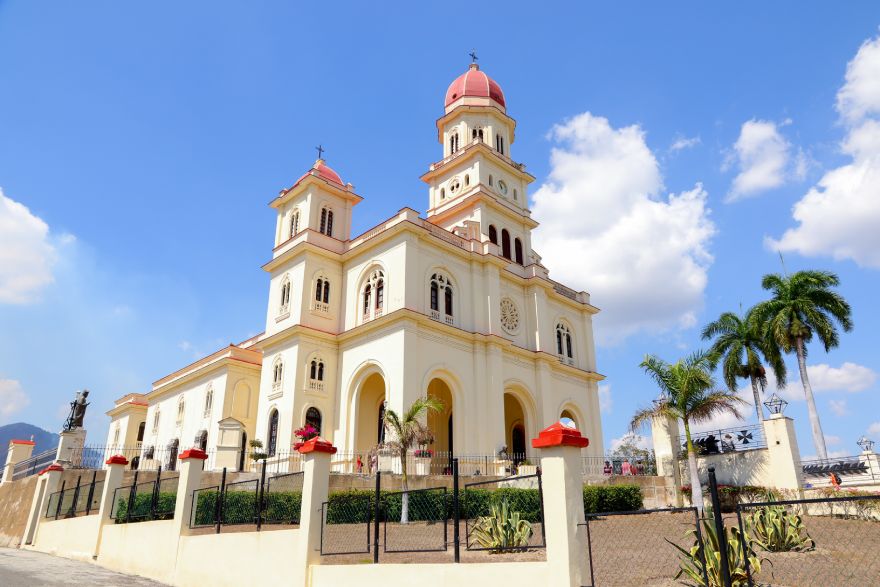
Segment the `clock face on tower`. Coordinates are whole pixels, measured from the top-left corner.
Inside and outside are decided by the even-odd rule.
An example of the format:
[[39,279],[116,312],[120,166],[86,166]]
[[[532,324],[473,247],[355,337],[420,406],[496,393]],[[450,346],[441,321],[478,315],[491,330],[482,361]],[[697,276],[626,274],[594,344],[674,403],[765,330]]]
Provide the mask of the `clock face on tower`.
[[506,297],[501,299],[500,308],[500,318],[501,324],[505,331],[511,334],[515,334],[519,326],[519,312],[514,302],[509,298]]
[[508,191],[508,189],[507,185],[503,180],[499,180],[498,183],[498,187],[500,192],[504,195],[506,195]]

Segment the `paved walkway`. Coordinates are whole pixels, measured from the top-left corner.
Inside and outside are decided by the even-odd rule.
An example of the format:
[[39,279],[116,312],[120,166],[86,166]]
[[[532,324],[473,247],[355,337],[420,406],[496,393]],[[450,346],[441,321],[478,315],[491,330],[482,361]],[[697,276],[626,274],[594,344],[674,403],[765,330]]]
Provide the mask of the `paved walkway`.
[[117,573],[96,565],[24,550],[0,548],[0,584],[4,587],[68,587],[72,585],[136,587],[161,587],[163,584],[139,577]]

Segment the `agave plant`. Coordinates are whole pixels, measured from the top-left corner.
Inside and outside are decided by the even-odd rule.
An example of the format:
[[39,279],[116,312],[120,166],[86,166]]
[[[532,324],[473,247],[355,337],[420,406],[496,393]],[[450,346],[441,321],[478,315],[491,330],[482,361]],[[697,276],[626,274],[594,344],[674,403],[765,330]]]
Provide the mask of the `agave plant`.
[[[709,520],[703,520],[702,545],[703,552],[701,557],[701,542],[696,530],[691,530],[686,534],[694,536],[694,545],[687,550],[667,540],[674,547],[684,556],[680,560],[680,569],[674,579],[684,576],[692,582],[684,583],[696,587],[725,587],[721,573],[721,555],[719,537],[714,524]],[[748,585],[748,578],[746,568],[746,558],[747,556],[750,572],[754,575],[760,571],[761,562],[748,540],[742,535],[737,527],[725,528],[727,539],[727,557],[732,587],[744,587]]]
[[508,499],[504,498],[500,502],[492,503],[490,515],[479,517],[469,536],[483,547],[497,553],[506,549],[523,547],[528,546],[529,540],[532,534],[532,525],[526,520],[520,519],[520,512],[511,511]]
[[773,505],[761,507],[746,518],[746,533],[752,541],[763,549],[770,552],[804,552],[815,549],[815,542],[808,534],[800,516],[789,512],[782,506]]

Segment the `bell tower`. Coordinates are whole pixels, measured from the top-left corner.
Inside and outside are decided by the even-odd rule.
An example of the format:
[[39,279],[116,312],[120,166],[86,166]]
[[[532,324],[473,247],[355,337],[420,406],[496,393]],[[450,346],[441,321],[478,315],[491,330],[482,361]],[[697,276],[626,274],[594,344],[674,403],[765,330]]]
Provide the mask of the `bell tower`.
[[531,252],[531,230],[537,226],[528,209],[527,187],[535,178],[525,171],[526,166],[511,159],[511,147],[515,139],[515,120],[507,115],[505,96],[500,86],[482,71],[474,58],[467,71],[451,83],[446,94],[444,115],[437,121],[438,139],[442,146],[442,159],[431,166],[421,179],[429,185],[429,199],[428,220],[448,230],[482,240],[491,240],[500,246],[503,256],[520,265],[528,265],[534,262]]

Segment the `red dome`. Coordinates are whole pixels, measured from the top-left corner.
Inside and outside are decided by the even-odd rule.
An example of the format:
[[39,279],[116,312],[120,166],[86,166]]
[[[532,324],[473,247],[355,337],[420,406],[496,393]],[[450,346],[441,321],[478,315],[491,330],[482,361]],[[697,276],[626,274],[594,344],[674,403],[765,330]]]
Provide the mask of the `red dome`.
[[452,82],[447,91],[445,101],[445,106],[447,107],[460,98],[465,96],[490,98],[502,107],[506,107],[503,91],[497,83],[480,70],[477,64],[471,64],[470,69]]
[[318,159],[310,170],[301,176],[294,185],[295,186],[308,176],[315,174],[322,179],[337,184],[343,188],[345,185],[341,178],[333,169],[326,165],[323,159]]

